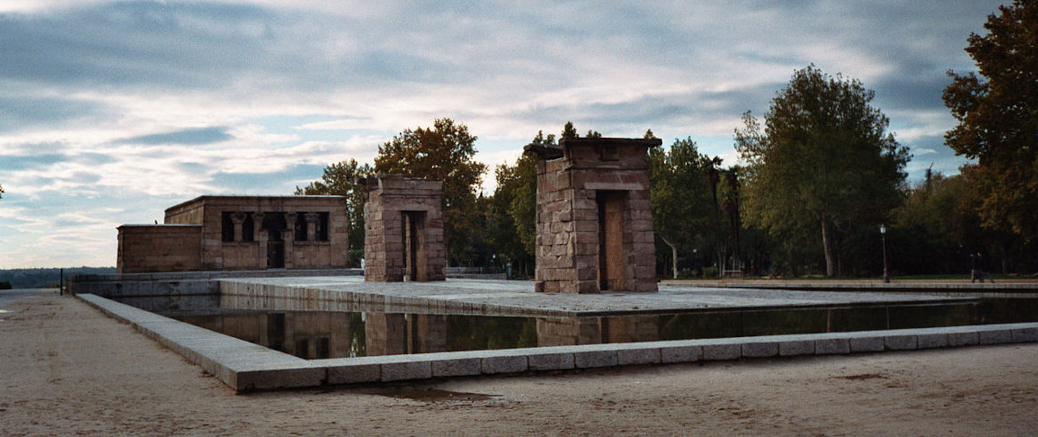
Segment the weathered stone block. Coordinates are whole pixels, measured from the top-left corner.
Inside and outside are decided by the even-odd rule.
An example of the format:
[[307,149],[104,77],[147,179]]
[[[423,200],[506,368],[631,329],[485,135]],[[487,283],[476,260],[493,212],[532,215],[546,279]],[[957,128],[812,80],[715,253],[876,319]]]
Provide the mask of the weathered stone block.
[[955,347],[975,345],[979,344],[979,337],[977,332],[960,332],[956,333],[948,333],[948,346]]
[[805,339],[803,340],[791,340],[781,341],[779,344],[779,356],[790,356],[811,355],[815,354],[815,341]]
[[462,358],[431,361],[432,375],[436,377],[463,376],[481,375],[481,358]]
[[528,371],[528,360],[526,356],[520,355],[512,356],[507,355],[503,356],[487,357],[481,360],[481,366],[483,374],[515,373]]
[[884,337],[884,345],[886,350],[913,350],[918,348],[917,335],[892,335]]
[[1003,344],[1012,342],[1012,335],[1010,330],[998,329],[1000,330],[986,330],[978,332],[978,343],[983,345],[990,344]]
[[703,350],[701,346],[683,345],[676,346],[661,346],[660,349],[662,363],[686,363],[699,361],[703,355]]
[[603,367],[616,366],[618,362],[617,359],[617,354],[615,350],[592,350],[588,351],[580,351],[574,353],[574,362],[576,368],[584,368]]
[[702,354],[702,359],[707,361],[724,360],[733,360],[741,358],[742,354],[742,348],[740,344],[708,344],[702,346],[703,356]]
[[661,363],[661,350],[658,348],[646,347],[628,348],[617,349],[616,353],[618,365],[624,366],[629,365],[656,364]]
[[885,346],[884,337],[875,336],[873,337],[854,337],[849,339],[850,351],[854,353],[869,352],[880,352],[884,350]]
[[819,355],[830,354],[848,354],[851,352],[850,343],[847,338],[830,338],[828,339],[819,339],[814,341],[815,347],[815,353]]
[[779,354],[779,343],[775,342],[756,342],[752,343],[746,343],[742,344],[742,356],[748,358],[758,358],[775,356]]
[[358,365],[348,365],[332,367],[328,369],[328,384],[348,384],[380,381],[381,377],[381,366],[378,364],[360,364]]
[[570,352],[568,353],[551,353],[530,355],[528,358],[529,369],[534,371],[553,370],[562,370],[573,369],[575,366],[574,355]]
[[1038,327],[1027,327],[1025,328],[1015,328],[1011,330],[1011,337],[1013,342],[1038,342]]
[[918,349],[942,348],[948,346],[948,336],[944,333],[926,333],[917,335],[917,345]]
[[433,377],[431,363],[427,361],[403,361],[399,362],[385,363],[381,365],[381,377],[382,381],[390,381],[416,379],[425,379]]

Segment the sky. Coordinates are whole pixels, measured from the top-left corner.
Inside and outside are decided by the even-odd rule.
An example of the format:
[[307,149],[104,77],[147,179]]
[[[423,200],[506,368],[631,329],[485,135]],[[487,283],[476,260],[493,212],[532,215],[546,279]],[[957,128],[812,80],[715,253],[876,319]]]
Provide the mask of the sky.
[[[914,157],[908,166],[910,180],[919,180],[927,167],[951,175],[966,161],[943,145],[943,134],[956,123],[940,98],[951,70],[962,73],[976,69],[964,49],[970,33],[984,33],[983,24],[1005,2],[984,0],[683,1],[332,1],[298,0],[189,1],[7,0],[0,2],[0,183],[6,192],[0,202],[0,268],[115,266],[118,225],[162,221],[165,208],[204,194],[291,195],[296,187],[319,179],[326,164],[351,159],[371,163],[380,145],[405,129],[430,126],[436,118],[448,117],[466,125],[477,138],[477,159],[491,166],[514,161],[537,132],[558,133],[568,120],[582,133],[592,129],[612,137],[641,137],[648,128],[667,145],[679,138],[693,138],[702,153],[723,158],[725,166],[738,163],[732,136],[747,109],[760,117],[795,71],[813,64],[825,73],[857,79],[876,94],[872,104],[890,118],[890,129]],[[488,195],[494,187],[492,171],[483,177]]]

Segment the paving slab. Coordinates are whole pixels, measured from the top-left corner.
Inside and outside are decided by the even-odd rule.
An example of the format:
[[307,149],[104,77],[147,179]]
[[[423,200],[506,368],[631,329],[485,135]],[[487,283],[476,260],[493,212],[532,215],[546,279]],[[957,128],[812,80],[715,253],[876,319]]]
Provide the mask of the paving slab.
[[236,278],[220,280],[221,306],[229,308],[347,311],[403,311],[460,314],[554,316],[591,316],[674,313],[739,309],[778,309],[852,307],[909,304],[971,302],[976,299],[896,293],[896,289],[882,290],[887,292],[811,291],[718,287],[714,288],[693,286],[685,284],[660,284],[658,292],[606,292],[599,294],[576,294],[534,293],[532,281],[449,279],[445,281],[384,283],[366,282],[357,276],[327,277]]

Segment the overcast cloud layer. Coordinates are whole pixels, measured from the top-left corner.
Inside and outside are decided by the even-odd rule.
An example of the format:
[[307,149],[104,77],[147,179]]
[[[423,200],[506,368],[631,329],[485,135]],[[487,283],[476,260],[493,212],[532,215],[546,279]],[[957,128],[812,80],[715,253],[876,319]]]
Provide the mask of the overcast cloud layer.
[[[371,163],[379,145],[403,129],[430,125],[436,117],[449,117],[466,124],[477,137],[478,158],[492,165],[513,160],[539,129],[555,134],[570,119],[582,133],[592,128],[608,136],[641,136],[649,127],[666,142],[691,136],[704,152],[735,163],[732,135],[746,109],[760,115],[794,72],[812,63],[825,72],[859,79],[876,92],[875,104],[891,119],[891,128],[915,156],[908,168],[916,179],[927,166],[950,175],[964,162],[943,145],[943,133],[955,124],[940,100],[949,69],[961,72],[975,68],[963,49],[970,32],[983,33],[982,23],[1004,2],[973,0],[923,1],[673,1],[420,2],[416,1],[338,2],[256,0],[251,2],[120,2],[69,0],[13,0],[0,4],[0,182],[7,192],[0,201],[0,268],[115,265],[117,225],[161,221],[165,208],[203,194],[291,194],[294,187],[319,178],[325,165],[350,158]],[[484,178],[492,190],[492,173]]]

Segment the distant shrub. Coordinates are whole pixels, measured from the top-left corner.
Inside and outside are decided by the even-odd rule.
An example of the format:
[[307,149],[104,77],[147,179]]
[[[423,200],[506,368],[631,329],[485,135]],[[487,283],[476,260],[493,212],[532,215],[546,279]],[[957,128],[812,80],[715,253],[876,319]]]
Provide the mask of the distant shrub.
[[703,277],[706,278],[717,278],[718,276],[718,267],[714,266],[707,266],[709,267],[705,267],[702,269]]

